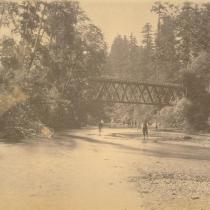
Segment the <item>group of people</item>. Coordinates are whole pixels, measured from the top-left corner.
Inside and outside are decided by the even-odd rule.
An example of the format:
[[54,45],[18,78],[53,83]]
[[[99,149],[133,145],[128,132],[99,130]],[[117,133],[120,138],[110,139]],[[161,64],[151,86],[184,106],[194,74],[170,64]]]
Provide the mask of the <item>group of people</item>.
[[137,120],[126,119],[124,120],[123,121],[123,126],[126,127],[133,128],[137,128],[138,127],[138,123]]
[[[147,137],[148,139],[148,122],[146,121],[144,121],[142,125],[142,132],[144,137],[144,141]],[[100,120],[98,124],[99,134],[100,136],[101,134],[101,132],[104,125],[104,121],[102,120]],[[138,127],[139,129],[139,126]]]

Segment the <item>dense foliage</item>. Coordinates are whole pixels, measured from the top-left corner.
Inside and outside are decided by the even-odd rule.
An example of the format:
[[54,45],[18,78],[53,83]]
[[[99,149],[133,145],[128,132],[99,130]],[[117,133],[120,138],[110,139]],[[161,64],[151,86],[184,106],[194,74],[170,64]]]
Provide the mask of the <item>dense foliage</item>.
[[88,116],[97,111],[97,106],[93,111],[90,95],[88,78],[100,75],[102,71],[106,56],[106,45],[104,41],[102,32],[94,25],[89,20],[77,2],[70,1],[48,2],[39,0],[35,1],[23,1],[22,3],[4,2],[0,3],[0,8],[2,16],[0,24],[2,33],[0,43],[1,58],[0,75],[1,85],[0,118],[0,129],[4,132],[15,133],[21,136],[42,131],[45,126],[58,129],[68,127],[68,128],[77,127],[86,122]]

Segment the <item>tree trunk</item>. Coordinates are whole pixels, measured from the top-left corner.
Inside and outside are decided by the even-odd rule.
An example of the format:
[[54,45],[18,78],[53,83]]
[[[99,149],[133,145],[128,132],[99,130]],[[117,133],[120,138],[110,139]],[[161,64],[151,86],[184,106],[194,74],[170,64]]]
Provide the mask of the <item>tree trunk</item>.
[[43,32],[41,36],[41,31],[43,28],[42,29],[43,24],[43,20],[46,7],[46,6],[45,4],[43,11],[42,10],[42,15],[40,25],[37,36],[36,35],[36,39],[34,45],[32,54],[30,63],[29,64],[28,70],[29,72],[33,64],[33,62],[35,58],[37,48],[42,39],[44,32]]

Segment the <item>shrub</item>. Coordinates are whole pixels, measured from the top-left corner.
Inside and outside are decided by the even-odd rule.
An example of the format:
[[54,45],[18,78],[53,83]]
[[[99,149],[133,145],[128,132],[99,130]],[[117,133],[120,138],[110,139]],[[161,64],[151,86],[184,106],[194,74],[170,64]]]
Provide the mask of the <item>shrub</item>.
[[158,117],[160,122],[163,127],[181,128],[186,128],[187,126],[186,113],[188,112],[190,105],[191,107],[191,103],[188,99],[184,98],[182,98],[175,106],[171,107],[166,107],[161,110],[160,113],[159,117]]

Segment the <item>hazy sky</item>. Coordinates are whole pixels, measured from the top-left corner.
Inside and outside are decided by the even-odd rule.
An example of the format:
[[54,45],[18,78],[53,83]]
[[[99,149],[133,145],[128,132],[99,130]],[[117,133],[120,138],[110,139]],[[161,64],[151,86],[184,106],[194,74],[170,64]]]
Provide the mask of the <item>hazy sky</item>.
[[140,40],[142,28],[146,22],[149,22],[156,26],[156,21],[157,17],[153,14],[150,11],[152,5],[151,1],[120,1],[113,0],[107,1],[103,0],[93,1],[89,0],[84,0],[80,2],[82,7],[86,12],[89,18],[91,18],[92,22],[102,29],[103,33],[104,31],[105,38],[109,45],[110,45],[114,37],[119,34],[125,35],[129,35],[132,33]]
[[[114,37],[119,34],[128,35],[132,33],[137,37],[140,42],[141,38],[141,34],[142,28],[146,22],[150,22],[154,27],[156,26],[157,18],[154,14],[150,12],[151,8],[153,4],[156,0],[80,0],[80,4],[85,11],[87,15],[91,18],[92,22],[102,29],[104,33],[105,38],[109,45],[110,45]],[[180,3],[185,2],[182,0],[167,0],[174,3]],[[194,0],[196,3],[205,2],[205,0]]]
[[[132,33],[137,37],[138,41],[141,41],[142,33],[141,35],[142,28],[146,22],[150,22],[153,26],[154,31],[157,24],[157,17],[150,11],[153,4],[156,0],[78,0],[81,6],[91,20],[96,25],[103,31],[105,38],[110,48],[110,46],[114,38],[119,34],[124,35],[128,35],[128,36]],[[162,0],[162,2],[168,1],[177,4],[183,3],[186,0]],[[210,2],[210,0],[190,0],[188,1],[199,3]],[[17,1],[19,2],[24,0],[7,0],[10,1]],[[47,1],[54,1],[52,0],[44,0]]]

